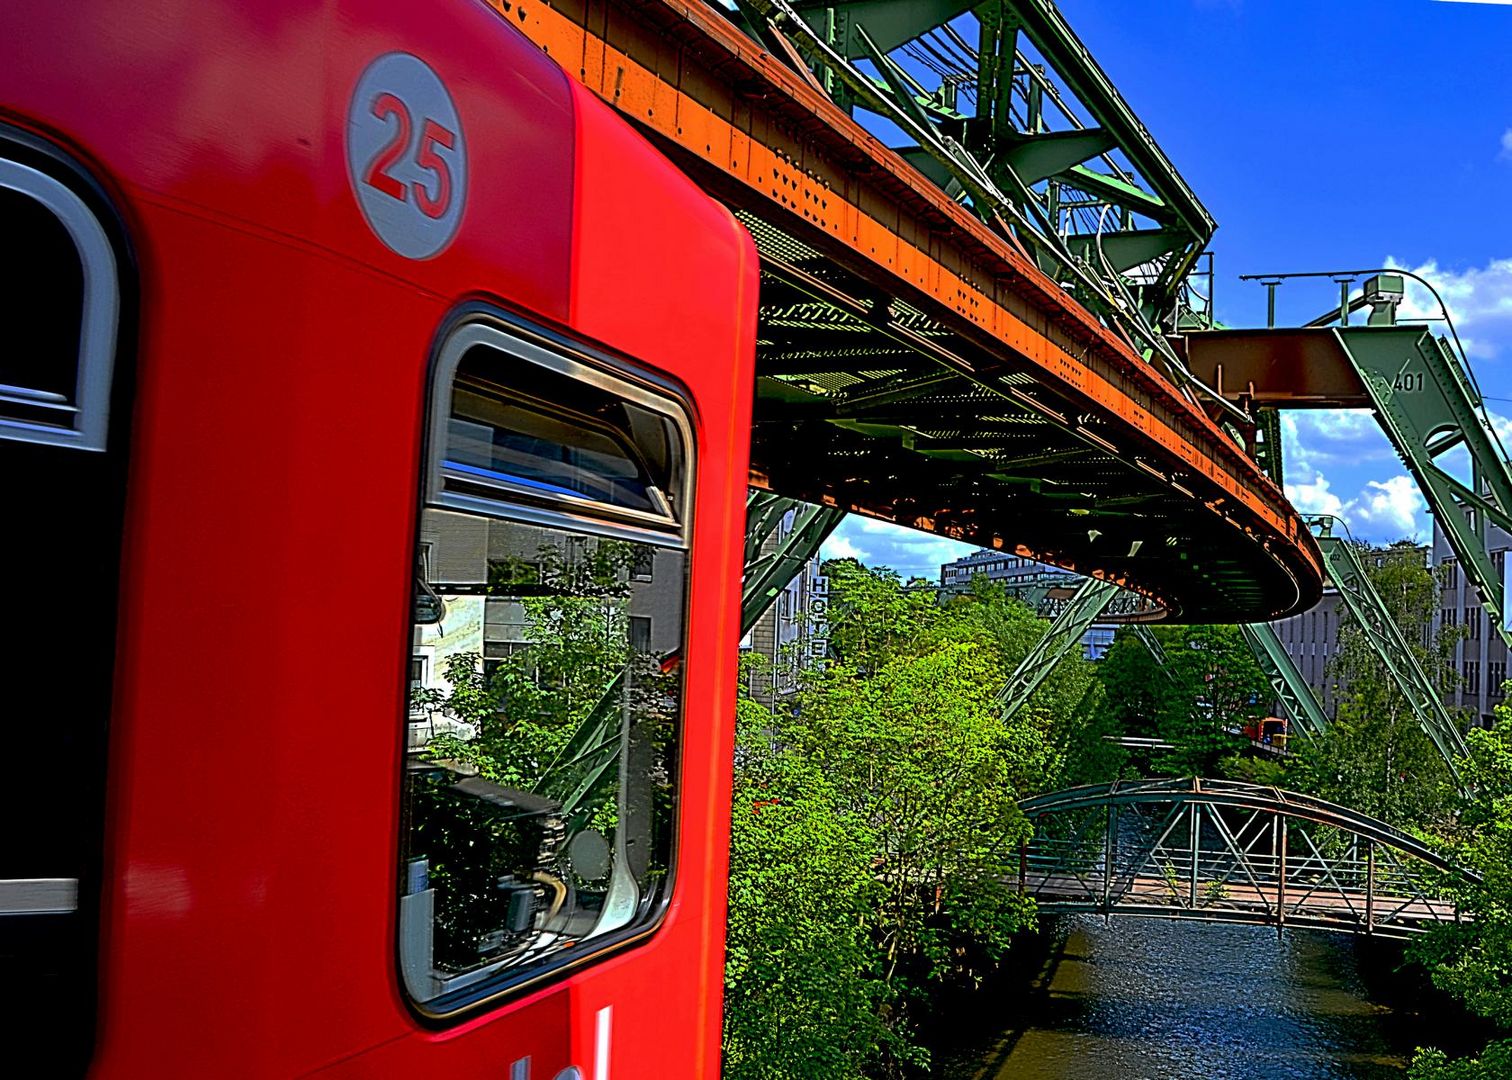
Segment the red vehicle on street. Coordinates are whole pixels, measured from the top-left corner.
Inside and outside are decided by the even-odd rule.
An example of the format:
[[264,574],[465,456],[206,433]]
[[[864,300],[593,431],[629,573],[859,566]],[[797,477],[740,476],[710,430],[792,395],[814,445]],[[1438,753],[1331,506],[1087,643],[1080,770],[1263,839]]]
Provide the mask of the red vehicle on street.
[[112,1077],[481,1076],[521,1080],[707,1077],[718,1074],[731,741],[757,280],[756,251],[734,218],[480,0],[411,4],[316,0],[78,0],[0,6],[0,216],[9,270],[0,298],[0,478],[7,512],[0,547],[11,573],[3,666],[11,769],[0,793],[0,1028],[10,1067]]

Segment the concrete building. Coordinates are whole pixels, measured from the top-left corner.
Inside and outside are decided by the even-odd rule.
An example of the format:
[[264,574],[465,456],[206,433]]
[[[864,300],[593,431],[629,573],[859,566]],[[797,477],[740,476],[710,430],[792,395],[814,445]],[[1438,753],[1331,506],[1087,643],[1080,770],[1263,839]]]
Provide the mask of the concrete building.
[[1338,692],[1328,667],[1337,652],[1341,603],[1337,590],[1326,584],[1322,599],[1314,608],[1272,624],[1280,640],[1305,680],[1312,689],[1329,718],[1337,714]]
[[[1490,724],[1494,708],[1506,698],[1503,684],[1508,676],[1508,648],[1490,621],[1474,588],[1468,583],[1440,527],[1435,520],[1432,545],[1413,550],[1435,570],[1440,580],[1440,604],[1433,623],[1435,632],[1444,627],[1464,627],[1463,637],[1455,646],[1453,665],[1459,677],[1459,686],[1444,695],[1446,705],[1468,709],[1481,723]],[[1310,686],[1318,693],[1326,712],[1332,717],[1337,709],[1337,689],[1327,667],[1337,650],[1340,611],[1338,593],[1328,586],[1321,603],[1309,611],[1274,624],[1280,638]],[[1488,525],[1487,539],[1496,571],[1504,573],[1507,551],[1512,548],[1512,535]]]
[[[1508,650],[1496,627],[1491,624],[1474,588],[1466,579],[1442,531],[1435,521],[1432,548],[1433,565],[1441,568],[1441,600],[1436,626],[1464,626],[1464,636],[1456,645],[1454,662],[1462,683],[1449,700],[1453,704],[1469,709],[1487,725],[1493,720],[1493,708],[1504,701],[1504,683],[1508,676]],[[1512,546],[1512,536],[1493,525],[1487,525],[1487,539],[1494,567],[1504,580],[1507,552]]]
[[[828,579],[820,572],[821,564],[817,553],[773,600],[741,642],[742,653],[750,652],[765,658],[766,664],[749,672],[749,692],[754,699],[769,706],[797,690],[798,674],[803,668],[822,663],[829,652],[827,612],[829,598]],[[763,544],[763,553],[770,553],[792,531],[795,513],[790,510]]]

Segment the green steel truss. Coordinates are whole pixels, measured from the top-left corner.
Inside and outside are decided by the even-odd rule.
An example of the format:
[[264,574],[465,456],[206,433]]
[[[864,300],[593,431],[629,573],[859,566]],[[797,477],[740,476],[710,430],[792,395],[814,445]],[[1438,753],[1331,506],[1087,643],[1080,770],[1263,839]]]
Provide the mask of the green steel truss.
[[1270,623],[1241,624],[1240,631],[1264,672],[1284,712],[1293,725],[1309,738],[1322,733],[1327,727],[1327,718],[1311,687],[1306,681]]
[[1213,219],[1050,0],[735,0],[749,32],[777,55],[801,67],[845,110],[881,116],[905,137],[895,151],[1005,236],[1184,388],[1193,382],[1162,334],[1179,326],[1189,307],[1202,303],[1187,281],[1215,228]]
[[1445,707],[1436,688],[1383,601],[1370,582],[1354,542],[1332,533],[1337,519],[1322,516],[1314,521],[1315,533],[1326,564],[1327,575],[1338,590],[1341,599],[1364,633],[1365,640],[1377,655],[1422,728],[1442,756],[1456,785],[1463,786],[1458,761],[1467,752],[1459,727]]
[[[740,627],[742,635],[749,632],[772,601],[814,555],[844,517],[845,511],[838,508],[811,504],[753,489],[748,498],[744,574]],[[795,512],[792,528],[778,540],[773,550],[763,553],[762,549],[769,537],[775,534],[788,511]]]
[[1169,669],[1167,655],[1163,646],[1147,625],[1137,624],[1132,627],[1134,634],[1150,654],[1163,674],[1169,679],[1175,680]]
[[1049,628],[1021,662],[995,697],[1003,719],[1011,718],[1028,700],[1060,662],[1080,646],[1081,639],[1091,625],[1098,620],[1121,591],[1117,584],[1088,577],[1060,609]]
[[[1258,281],[1269,288],[1270,328],[1249,333],[1255,343],[1274,332],[1281,352],[1293,347],[1296,332],[1275,329],[1275,289],[1292,279],[1330,279],[1340,286],[1340,302],[1302,327],[1305,332],[1330,335],[1339,352],[1309,352],[1312,363],[1328,367],[1341,357],[1361,383],[1360,405],[1369,405],[1382,429],[1416,481],[1445,537],[1498,632],[1511,645],[1503,570],[1494,563],[1487,542],[1488,523],[1512,532],[1512,472],[1445,304],[1431,282],[1411,272],[1390,268],[1242,276],[1242,280]],[[1405,295],[1407,278],[1431,294],[1439,307],[1434,319],[1444,323],[1448,334],[1438,335],[1425,325],[1397,321],[1398,308]],[[1280,482],[1279,431],[1272,437],[1267,418],[1275,409],[1255,410],[1265,443],[1274,443],[1274,453],[1261,454],[1261,464]],[[1462,449],[1469,462],[1468,483],[1452,474],[1445,464]],[[1365,324],[1351,324],[1351,314],[1368,310]],[[1353,280],[1366,279],[1360,292],[1350,292]]]
[[[1512,474],[1467,370],[1446,341],[1422,326],[1340,326],[1333,331],[1365,384],[1379,423],[1413,475],[1455,555],[1497,630],[1512,645],[1505,623],[1506,605],[1504,582],[1487,546],[1488,521],[1512,532],[1512,518],[1503,508],[1512,508]],[[1472,470],[1469,486],[1444,469],[1441,458],[1462,446],[1468,453]]]
[[1405,938],[1462,917],[1451,901],[1441,899],[1447,882],[1480,883],[1478,875],[1450,862],[1422,840],[1368,815],[1297,792],[1228,780],[1156,778],[1118,781],[1037,795],[1019,802],[1033,830],[1020,849],[1018,889],[1046,913],[1080,912],[1275,926],[1310,926],[1366,935]]

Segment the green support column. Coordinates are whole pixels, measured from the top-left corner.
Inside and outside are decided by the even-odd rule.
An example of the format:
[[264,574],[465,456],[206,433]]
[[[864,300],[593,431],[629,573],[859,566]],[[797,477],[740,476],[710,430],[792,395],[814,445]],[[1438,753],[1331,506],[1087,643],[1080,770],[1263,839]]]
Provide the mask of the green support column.
[[1463,781],[1459,772],[1459,761],[1467,751],[1458,726],[1445,707],[1437,691],[1381,598],[1372,585],[1354,546],[1349,540],[1332,534],[1334,518],[1318,518],[1318,542],[1325,560],[1328,576],[1337,588],[1341,599],[1363,630],[1367,642],[1383,663],[1395,685],[1403,695],[1419,723],[1443,758],[1456,785],[1463,790]]
[[[1498,632],[1512,646],[1512,634],[1505,629],[1507,610],[1504,583],[1490,556],[1484,530],[1488,521],[1512,532],[1512,475],[1468,373],[1446,343],[1423,326],[1372,326],[1336,327],[1334,333],[1364,383],[1381,426],[1415,478],[1436,519]],[[1441,467],[1440,457],[1462,446],[1471,460],[1472,478],[1468,486]]]
[[[745,561],[740,630],[742,635],[750,631],[770,603],[816,553],[846,514],[842,509],[810,504],[760,491],[753,491],[748,498]],[[770,553],[763,554],[761,550],[766,540],[779,526],[789,510],[796,512],[793,527]]]
[[1240,631],[1267,677],[1289,720],[1308,738],[1321,733],[1328,727],[1327,718],[1311,687],[1304,679],[1271,624],[1259,623],[1240,625]]
[[1061,661],[1080,645],[1081,638],[1087,630],[1106,610],[1120,590],[1118,585],[1089,577],[1067,601],[1046,632],[1015,670],[996,697],[1004,720],[1013,716],[1028,700]]

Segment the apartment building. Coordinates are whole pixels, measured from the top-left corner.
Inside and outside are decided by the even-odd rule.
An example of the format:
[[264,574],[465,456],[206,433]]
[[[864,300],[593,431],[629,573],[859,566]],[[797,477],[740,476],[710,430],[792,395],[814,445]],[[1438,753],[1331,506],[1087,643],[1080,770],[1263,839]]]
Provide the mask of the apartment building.
[[[1434,566],[1441,567],[1441,599],[1436,626],[1463,626],[1464,633],[1455,650],[1454,662],[1461,684],[1449,699],[1452,704],[1469,709],[1485,723],[1491,723],[1494,708],[1505,700],[1504,683],[1508,677],[1508,650],[1496,627],[1491,622],[1474,588],[1467,580],[1442,531],[1435,521],[1432,550]],[[1486,537],[1494,567],[1504,580],[1507,552],[1512,546],[1512,535],[1488,523]]]
[[[1011,594],[1032,602],[1050,592],[1073,591],[1084,582],[1081,576],[1022,556],[983,549],[940,567],[940,588],[943,596],[969,591],[973,578],[980,575],[993,582],[1002,584]],[[1082,637],[1084,655],[1091,660],[1101,659],[1112,645],[1117,626],[1109,624],[1093,624]]]

